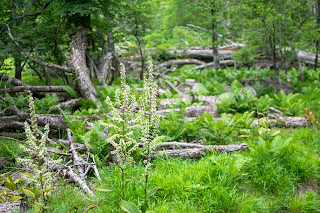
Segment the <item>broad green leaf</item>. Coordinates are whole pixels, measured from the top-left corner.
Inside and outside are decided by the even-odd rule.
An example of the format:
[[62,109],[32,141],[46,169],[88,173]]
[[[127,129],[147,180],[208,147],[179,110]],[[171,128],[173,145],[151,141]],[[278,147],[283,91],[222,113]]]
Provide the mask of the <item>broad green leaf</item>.
[[34,176],[33,174],[26,172],[21,175],[31,178],[35,177]]
[[82,213],[87,213],[88,212],[92,209],[98,206],[101,206],[97,203],[96,203],[89,205],[85,211]]
[[5,202],[6,200],[4,196],[2,194],[0,197],[0,202]]
[[141,213],[141,211],[139,209],[134,203],[122,200],[121,199],[120,204],[121,209],[128,213]]
[[8,201],[10,202],[11,201],[17,201],[23,198],[20,196],[15,196],[11,197]]
[[5,186],[9,189],[13,191],[15,190],[16,185],[11,181],[7,178],[5,181]]
[[25,194],[29,197],[33,198],[34,200],[36,197],[36,196],[33,192],[28,189],[24,188],[22,188],[22,189],[24,193]]
[[147,192],[146,199],[148,199],[153,196],[154,196],[156,192],[160,190],[161,191],[166,191],[164,189],[159,187],[154,187],[156,188],[152,188],[148,193]]

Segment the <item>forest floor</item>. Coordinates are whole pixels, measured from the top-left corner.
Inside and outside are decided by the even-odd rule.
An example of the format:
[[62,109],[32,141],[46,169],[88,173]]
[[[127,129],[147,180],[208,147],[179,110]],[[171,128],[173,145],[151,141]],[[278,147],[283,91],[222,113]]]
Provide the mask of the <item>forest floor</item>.
[[[162,77],[159,84],[165,85],[158,97],[159,110],[167,110],[160,118],[159,135],[162,142],[200,143],[204,145],[217,145],[246,144],[248,149],[229,153],[212,151],[207,152],[199,159],[188,159],[160,156],[155,158],[149,177],[149,188],[160,187],[164,191],[158,191],[150,198],[148,209],[157,212],[316,212],[320,212],[319,186],[320,182],[320,133],[319,129],[320,103],[320,72],[305,69],[306,81],[302,84],[299,80],[299,72],[294,69],[282,74],[281,79],[283,85],[291,85],[291,91],[283,92],[276,91],[273,84],[268,85],[261,83],[271,81],[272,70],[262,70],[240,69],[235,72],[231,69],[190,71],[191,66],[185,66],[172,73]],[[120,199],[117,193],[94,191],[99,186],[107,184],[116,189],[121,187],[121,179],[118,167],[113,164],[107,166],[109,158],[107,141],[100,133],[104,130],[98,121],[91,121],[94,125],[90,131],[85,130],[86,124],[82,118],[89,115],[108,113],[105,106],[100,108],[90,101],[82,101],[77,110],[66,108],[64,113],[73,117],[68,124],[76,142],[86,144],[95,157],[101,180],[97,179],[92,171],[88,175],[87,183],[96,196],[92,199],[75,183],[68,183],[58,175],[54,182],[54,189],[49,200],[47,212],[66,213],[76,206],[80,213],[93,203],[100,204],[90,212],[121,212],[119,205]],[[20,157],[25,155],[18,143],[0,138],[0,157]],[[125,200],[141,205],[143,201],[144,191],[138,182],[129,182],[126,186]],[[60,102],[56,95],[47,95],[43,98],[34,100],[38,114],[54,112],[53,107]],[[143,158],[137,152],[135,158],[136,163],[126,169],[126,177],[141,177],[146,167],[142,162]],[[14,97],[6,94],[5,99],[23,111],[27,111],[27,96]],[[114,93],[119,84],[117,79],[113,86],[97,90],[102,101],[108,96],[114,101]],[[22,166],[16,162],[2,168],[1,173],[13,173],[21,170]],[[138,97],[143,83],[129,77],[127,80]],[[299,126],[290,126],[289,117],[301,118],[305,123]],[[67,139],[66,131],[54,131],[50,135],[59,135],[59,139]],[[281,116],[270,112],[270,107],[281,111]],[[179,94],[168,85],[167,81],[184,94]],[[5,102],[0,102],[3,109],[7,106]],[[208,113],[197,109],[204,107]],[[211,97],[212,103],[203,97]],[[258,117],[260,122],[255,126]]]

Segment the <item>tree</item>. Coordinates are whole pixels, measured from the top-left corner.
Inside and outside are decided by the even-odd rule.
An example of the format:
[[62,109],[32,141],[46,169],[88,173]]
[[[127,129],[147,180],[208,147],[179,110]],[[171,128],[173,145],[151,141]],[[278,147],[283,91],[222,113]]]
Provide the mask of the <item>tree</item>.
[[128,34],[134,36],[136,42],[138,47],[141,59],[141,66],[140,79],[142,80],[144,75],[145,63],[145,59],[144,52],[145,42],[143,38],[147,33],[150,29],[153,23],[152,22],[154,18],[154,5],[152,1],[150,0],[127,0],[124,5],[127,9],[126,10],[126,17],[124,21],[125,24],[127,28]]
[[[89,0],[43,1],[45,0],[33,1],[28,1],[6,0],[5,5],[0,9],[4,12],[4,16],[1,20],[2,27],[1,35],[3,38],[1,45],[11,47],[7,53],[15,58],[16,68],[20,65],[19,57],[15,55],[16,49],[23,53],[23,58],[27,59],[26,62],[30,67],[41,67],[45,73],[48,68],[63,71],[64,76],[66,72],[75,73],[78,89],[84,98],[97,101],[98,99],[97,94],[90,78],[98,77],[100,84],[105,86],[105,83],[110,64],[110,52],[114,52],[110,48],[105,48],[107,41],[105,39],[109,31],[99,28],[99,19],[101,22],[101,16],[105,16],[108,20],[112,20],[116,14],[105,8],[117,5],[115,1]],[[100,51],[97,57],[92,60],[92,56],[98,51]],[[109,35],[108,43],[112,40]],[[9,13],[10,9],[14,11]],[[2,55],[9,55],[5,53]],[[15,16],[12,16],[13,12]]]

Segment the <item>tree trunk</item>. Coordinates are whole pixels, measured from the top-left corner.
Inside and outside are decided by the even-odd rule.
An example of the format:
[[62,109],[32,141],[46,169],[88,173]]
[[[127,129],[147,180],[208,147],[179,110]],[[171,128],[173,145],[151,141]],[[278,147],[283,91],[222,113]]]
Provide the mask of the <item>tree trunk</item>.
[[317,68],[318,62],[319,46],[319,41],[316,41],[316,54],[314,64],[314,69],[316,72]]
[[[302,66],[301,61],[296,50],[295,49],[294,47],[293,50],[295,56],[298,63],[298,67],[300,72],[300,79],[303,84],[304,82],[304,74]],[[317,60],[317,57],[316,58]]]
[[72,37],[72,39],[70,43],[70,47],[72,52],[69,63],[72,68],[75,72],[77,77],[79,88],[83,98],[91,100],[98,101],[98,97],[94,87],[90,79],[90,72],[88,66],[87,68],[86,59],[86,52],[88,47],[87,40],[87,30],[83,27],[79,27],[76,32]]
[[50,74],[48,68],[46,67],[44,67],[44,75],[46,83],[47,86],[51,86],[52,85],[51,80]]
[[214,69],[218,69],[219,67],[218,53],[217,42],[218,39],[217,38],[216,28],[217,28],[216,22],[216,18],[214,18],[215,14],[215,5],[213,1],[212,3],[212,7],[211,11],[212,19],[212,45],[213,57]]
[[16,56],[15,59],[15,78],[21,80],[22,69],[21,62],[22,62],[20,58],[18,57],[20,56]]

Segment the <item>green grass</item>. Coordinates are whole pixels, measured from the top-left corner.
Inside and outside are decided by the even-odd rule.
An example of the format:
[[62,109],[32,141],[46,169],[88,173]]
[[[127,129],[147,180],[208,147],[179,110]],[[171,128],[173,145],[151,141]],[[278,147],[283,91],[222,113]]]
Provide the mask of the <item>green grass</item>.
[[[156,212],[277,212],[320,212],[320,198],[318,194],[318,186],[320,182],[320,160],[319,156],[320,138],[320,132],[312,127],[285,130],[278,136],[264,139],[257,137],[251,137],[246,141],[250,148],[247,152],[230,154],[222,153],[214,153],[205,157],[200,160],[158,159],[154,161],[155,167],[151,174],[150,182],[153,187],[159,186],[167,191],[158,193],[151,200],[149,208]],[[98,202],[101,206],[91,212],[121,212],[118,205],[119,199],[114,193],[96,192],[97,198],[89,200],[85,199],[83,194],[72,186],[63,185],[55,191],[50,208],[50,212],[65,212],[73,206],[77,206],[82,209],[92,203]],[[101,175],[103,179],[102,183],[106,183],[119,188],[119,172],[116,166],[100,168]],[[127,188],[126,199],[136,203],[143,203],[143,192],[137,183],[129,183]],[[143,166],[139,163],[128,169],[127,176],[136,176],[143,173]]]

